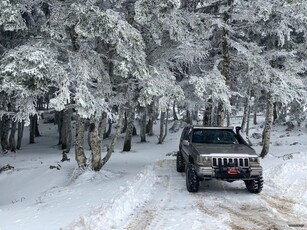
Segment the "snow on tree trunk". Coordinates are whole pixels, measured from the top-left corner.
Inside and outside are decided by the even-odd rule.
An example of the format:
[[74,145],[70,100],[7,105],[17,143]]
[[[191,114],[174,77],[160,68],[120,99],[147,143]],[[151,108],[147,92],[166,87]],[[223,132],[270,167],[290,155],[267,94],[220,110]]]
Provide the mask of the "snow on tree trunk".
[[84,140],[84,132],[85,128],[84,119],[79,116],[81,115],[77,115],[76,130],[76,138],[75,154],[75,158],[79,167],[83,169],[86,165],[86,157],[84,153],[84,146],[83,148]]
[[17,122],[12,120],[11,123],[11,129],[9,139],[9,143],[11,152],[16,152],[16,144],[15,135],[17,127]]
[[127,128],[124,143],[123,147],[123,151],[127,151],[127,152],[131,150],[131,143],[132,137],[134,126],[135,112],[133,107],[131,107],[130,107],[128,112],[127,110]]
[[95,171],[100,171],[101,167],[102,167],[101,160],[101,141],[98,134],[98,128],[96,124],[95,120],[91,122],[89,128],[89,142],[91,150],[92,162],[92,169]]
[[119,108],[118,116],[117,127],[115,134],[109,147],[106,156],[102,159],[101,163],[101,167],[102,167],[107,163],[111,156],[114,150],[115,145],[120,134],[122,127],[123,120],[124,114],[124,110],[121,108]]
[[167,135],[168,123],[168,115],[169,117],[168,107],[166,111],[161,111],[160,122],[160,133],[159,137],[158,144],[162,144],[165,139]]
[[141,142],[146,142],[146,124],[147,118],[146,113],[146,109],[145,107],[141,107],[140,110],[140,117],[141,115],[140,122],[140,136]]
[[1,120],[0,121],[1,140],[2,151],[3,150],[8,150],[9,148],[8,138],[10,126],[10,120],[8,116],[7,115],[3,115]]
[[62,149],[67,153],[69,153],[72,143],[72,130],[71,123],[72,109],[65,109],[63,112],[63,120],[61,130],[62,136],[61,134],[62,140]]
[[18,131],[17,140],[17,144],[16,148],[19,150],[21,148],[21,144],[23,136],[24,128],[24,121],[20,122],[18,122]]
[[267,105],[265,122],[265,126],[263,132],[263,137],[262,141],[263,143],[263,147],[260,156],[263,158],[268,154],[269,150],[271,133],[273,121],[273,92],[271,91],[270,90],[267,94]]

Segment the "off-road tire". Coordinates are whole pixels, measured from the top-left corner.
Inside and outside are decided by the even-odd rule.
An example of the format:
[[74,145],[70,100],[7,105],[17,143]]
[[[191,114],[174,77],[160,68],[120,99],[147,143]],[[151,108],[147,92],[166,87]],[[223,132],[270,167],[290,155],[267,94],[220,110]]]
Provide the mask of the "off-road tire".
[[176,166],[177,172],[184,172],[185,170],[185,161],[180,151],[177,152],[176,161]]
[[187,166],[186,173],[186,186],[188,191],[193,193],[198,192],[199,186],[199,179],[196,173],[195,168],[193,164],[189,163]]
[[252,193],[260,193],[262,191],[263,187],[263,179],[264,178],[260,177],[254,180],[250,180],[244,181],[246,186],[247,190]]

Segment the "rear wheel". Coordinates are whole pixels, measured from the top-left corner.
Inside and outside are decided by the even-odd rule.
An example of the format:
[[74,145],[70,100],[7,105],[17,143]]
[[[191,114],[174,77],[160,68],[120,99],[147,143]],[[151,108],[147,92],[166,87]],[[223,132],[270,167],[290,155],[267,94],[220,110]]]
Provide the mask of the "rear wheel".
[[250,180],[244,181],[246,186],[247,190],[252,193],[260,193],[262,191],[263,187],[263,179],[264,178],[260,177],[254,180]]
[[187,166],[186,175],[186,186],[188,191],[191,192],[198,192],[199,186],[199,179],[196,173],[196,172],[195,168],[193,164],[189,163]]
[[180,151],[177,152],[176,162],[176,166],[177,172],[184,172],[185,168],[185,162],[183,157]]

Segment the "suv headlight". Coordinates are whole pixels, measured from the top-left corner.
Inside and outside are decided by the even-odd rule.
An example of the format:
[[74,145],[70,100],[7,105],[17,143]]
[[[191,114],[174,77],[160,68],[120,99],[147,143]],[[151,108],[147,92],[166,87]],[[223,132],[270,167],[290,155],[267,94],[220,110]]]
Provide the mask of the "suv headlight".
[[204,166],[211,167],[211,157],[207,156],[203,156],[199,155],[201,156],[197,156],[197,163],[200,165]]
[[260,158],[258,157],[251,157],[253,158],[249,158],[251,164],[260,164]]

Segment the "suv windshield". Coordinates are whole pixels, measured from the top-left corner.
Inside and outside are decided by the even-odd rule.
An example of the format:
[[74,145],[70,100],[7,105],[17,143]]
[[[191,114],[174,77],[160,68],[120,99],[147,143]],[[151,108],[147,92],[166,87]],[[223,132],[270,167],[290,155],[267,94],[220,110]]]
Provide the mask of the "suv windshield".
[[239,143],[236,137],[236,134],[230,130],[220,130],[200,129],[196,129],[193,131],[192,142],[195,143],[199,143],[218,144],[237,144]]

